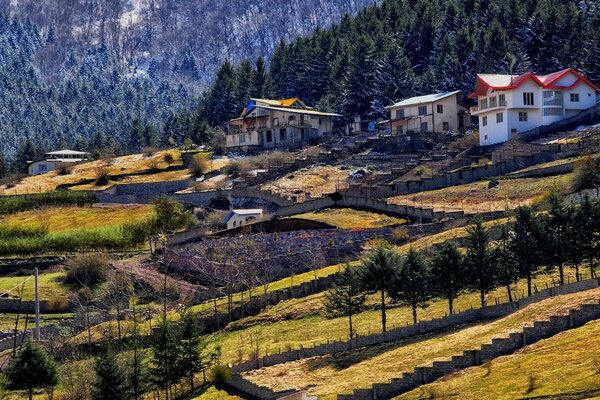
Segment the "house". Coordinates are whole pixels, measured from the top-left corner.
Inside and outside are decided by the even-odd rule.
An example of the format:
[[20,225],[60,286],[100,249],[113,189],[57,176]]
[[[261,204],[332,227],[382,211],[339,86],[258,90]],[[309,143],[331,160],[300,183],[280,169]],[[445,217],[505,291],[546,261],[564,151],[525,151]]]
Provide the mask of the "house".
[[390,109],[390,127],[393,133],[400,134],[404,134],[409,131],[424,132],[463,132],[470,124],[469,109],[458,101],[458,95],[461,91],[453,91],[408,98],[385,108]]
[[573,116],[586,109],[595,106],[598,87],[573,68],[563,70],[546,75],[537,75],[530,73],[515,75],[481,74],[477,76],[475,90],[469,97],[477,99],[479,105],[471,108],[471,113],[479,118],[480,145],[490,145],[507,141],[511,139],[517,134]]
[[263,219],[263,209],[239,209],[237,210],[231,210],[227,215],[225,219],[225,223],[227,224],[227,229],[231,229],[242,226],[247,225],[252,223]]
[[62,164],[73,164],[82,162],[89,159],[90,153],[71,150],[61,150],[46,153],[44,159],[30,163],[28,170],[29,175],[43,174],[56,169]]
[[306,144],[315,143],[322,137],[333,130],[333,119],[342,115],[332,113],[320,112],[308,106],[298,98],[293,98],[281,100],[259,99],[251,98],[242,112],[241,116],[229,121],[226,137],[226,144],[228,149],[245,151],[281,148],[299,148]]

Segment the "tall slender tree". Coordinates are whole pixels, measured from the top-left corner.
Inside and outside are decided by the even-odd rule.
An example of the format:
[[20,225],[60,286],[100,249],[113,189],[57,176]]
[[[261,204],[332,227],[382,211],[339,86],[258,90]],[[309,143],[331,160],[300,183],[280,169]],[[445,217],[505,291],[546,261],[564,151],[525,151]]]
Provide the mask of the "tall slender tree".
[[473,289],[479,291],[481,304],[482,307],[486,305],[485,297],[495,286],[495,273],[493,265],[490,261],[489,238],[488,230],[484,227],[482,219],[478,216],[474,220],[471,226],[467,228],[468,235],[466,240],[467,249],[465,261],[467,268],[469,280]]
[[394,300],[411,307],[412,313],[413,323],[417,324],[417,309],[427,307],[429,302],[433,295],[431,284],[432,280],[431,272],[428,265],[420,254],[415,250],[412,247],[407,254],[397,275],[393,283],[393,288],[391,292],[391,296]]
[[544,247],[544,231],[541,219],[536,215],[531,207],[527,206],[522,206],[515,209],[516,220],[513,229],[513,234],[511,246],[520,274],[527,279],[528,295],[532,296],[532,279],[544,257],[543,251]]
[[348,317],[349,327],[349,338],[352,340],[354,336],[352,317],[363,310],[366,299],[366,295],[361,286],[360,276],[357,270],[347,264],[339,279],[325,295],[325,311],[328,316],[335,317],[343,316]]
[[432,288],[436,294],[445,298],[448,302],[449,314],[452,314],[454,309],[453,305],[454,301],[458,296],[466,287],[466,279],[467,275],[464,266],[463,257],[454,242],[446,242],[442,247],[435,255],[431,264]]

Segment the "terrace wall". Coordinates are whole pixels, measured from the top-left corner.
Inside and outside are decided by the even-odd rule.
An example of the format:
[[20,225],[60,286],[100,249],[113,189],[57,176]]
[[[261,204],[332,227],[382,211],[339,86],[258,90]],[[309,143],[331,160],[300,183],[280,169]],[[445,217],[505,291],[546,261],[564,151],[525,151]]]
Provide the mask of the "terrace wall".
[[312,357],[327,355],[362,347],[391,342],[415,336],[452,328],[461,325],[488,319],[504,317],[528,305],[554,296],[597,288],[599,284],[599,279],[590,279],[588,280],[542,290],[532,296],[510,303],[506,303],[468,310],[440,318],[420,322],[416,324],[390,330],[384,333],[362,336],[346,341],[336,341],[307,348],[301,347],[295,350],[267,356],[261,358],[240,363],[233,366],[231,371],[238,373]]

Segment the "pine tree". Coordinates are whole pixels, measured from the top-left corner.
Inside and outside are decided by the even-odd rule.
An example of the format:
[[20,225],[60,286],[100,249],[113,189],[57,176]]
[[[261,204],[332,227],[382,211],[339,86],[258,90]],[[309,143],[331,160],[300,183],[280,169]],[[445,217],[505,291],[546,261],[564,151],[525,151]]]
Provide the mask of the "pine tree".
[[126,400],[129,398],[126,377],[124,369],[119,365],[115,354],[109,349],[105,349],[96,359],[95,368],[96,376],[96,380],[91,397],[95,400]]
[[235,72],[236,80],[236,85],[235,96],[236,98],[234,107],[238,110],[242,110],[247,104],[252,92],[255,79],[255,72],[251,62],[247,60],[243,60],[239,65]]
[[221,67],[218,72],[215,80],[206,102],[206,119],[214,126],[224,123],[234,116],[239,110],[235,108],[236,103],[235,92],[235,74],[233,66],[228,60]]
[[325,306],[326,314],[331,317],[348,317],[349,325],[349,338],[353,340],[354,334],[352,317],[363,310],[366,299],[366,295],[362,289],[359,273],[347,264],[339,279],[325,295]]
[[516,220],[513,229],[513,234],[511,246],[513,254],[521,276],[527,278],[528,295],[532,296],[532,278],[536,272],[538,267],[543,259],[544,240],[544,229],[541,220],[529,206],[522,206],[515,209]]
[[577,221],[581,242],[583,256],[587,259],[591,277],[595,278],[595,268],[594,261],[599,251],[598,240],[600,230],[597,223],[600,212],[598,205],[590,200],[589,195],[586,194],[582,202],[581,203]]
[[410,97],[414,95],[415,83],[416,78],[413,72],[408,59],[404,54],[402,49],[395,39],[388,46],[382,59],[378,62],[376,75],[377,89],[376,98],[383,102],[383,106],[388,106],[399,100]]
[[254,78],[252,84],[251,93],[251,97],[258,98],[269,98],[274,95],[273,90],[273,85],[272,80],[266,67],[265,59],[261,56],[257,58],[255,66]]
[[181,376],[188,376],[190,381],[190,388],[194,391],[194,374],[203,370],[206,366],[206,362],[203,353],[206,347],[206,343],[202,336],[202,331],[197,320],[197,316],[189,309],[185,309],[181,314],[180,326],[181,324],[178,351],[178,367]]
[[352,48],[350,56],[348,69],[343,82],[342,95],[342,106],[346,116],[359,116],[366,117],[370,115],[374,98],[374,72],[375,68],[374,53],[374,46],[371,39],[364,37],[358,37]]
[[485,297],[495,286],[496,277],[493,265],[490,261],[489,240],[489,235],[488,230],[484,227],[482,219],[478,216],[474,220],[471,226],[467,228],[468,235],[466,241],[467,252],[465,260],[467,268],[468,278],[472,288],[479,291],[481,304],[482,307],[486,305]]
[[171,322],[164,316],[160,323],[158,334],[152,342],[152,366],[151,371],[155,384],[164,391],[166,400],[172,398],[171,391],[171,387],[178,375],[177,367],[178,355],[178,341],[177,333]]
[[510,246],[511,246],[509,232],[504,226],[502,228],[500,237],[491,253],[491,259],[495,268],[497,283],[506,287],[509,302],[513,302],[513,297],[511,289],[511,285],[515,284],[518,280],[519,276],[519,272]]
[[411,307],[412,311],[413,323],[417,324],[417,308],[426,308],[433,295],[431,284],[432,279],[431,272],[428,265],[417,251],[411,248],[406,256],[402,265],[393,282],[393,288],[391,292],[391,296],[394,300]]
[[380,302],[382,331],[386,332],[387,327],[386,314],[386,296],[390,296],[396,276],[402,265],[402,261],[398,253],[383,244],[373,250],[363,261],[363,266],[360,270],[360,276],[362,288],[365,292],[373,294],[378,293],[380,296]]
[[579,268],[583,261],[585,256],[584,251],[584,246],[585,238],[584,231],[585,223],[581,219],[582,216],[581,211],[581,207],[578,205],[571,204],[567,207],[568,219],[566,230],[566,236],[567,240],[566,245],[566,253],[568,261],[575,269],[576,277],[576,281],[581,280],[580,270]]
[[144,135],[143,129],[142,122],[137,118],[133,120],[133,121],[129,130],[127,141],[127,146],[129,150],[134,152],[140,150],[143,142],[143,133]]
[[33,399],[33,391],[35,388],[55,386],[58,382],[59,377],[55,363],[42,348],[35,345],[30,341],[27,341],[25,345],[16,358],[11,361],[5,374],[10,381],[9,388],[19,390],[23,389],[27,391],[29,400]]
[[564,264],[567,258],[567,234],[569,214],[562,197],[562,194],[554,190],[548,199],[549,209],[545,224],[547,232],[547,253],[551,265],[558,265],[560,284],[564,285]]
[[435,255],[432,261],[431,267],[432,283],[432,288],[436,294],[448,300],[449,310],[449,314],[453,314],[453,302],[466,287],[466,273],[463,262],[463,257],[454,242],[446,242],[441,249]]

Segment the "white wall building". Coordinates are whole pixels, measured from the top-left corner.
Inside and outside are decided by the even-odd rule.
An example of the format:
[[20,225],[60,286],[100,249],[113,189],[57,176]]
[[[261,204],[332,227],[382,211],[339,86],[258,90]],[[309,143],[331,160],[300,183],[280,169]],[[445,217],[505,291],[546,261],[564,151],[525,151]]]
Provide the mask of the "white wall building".
[[470,124],[470,118],[468,108],[458,102],[458,95],[461,91],[453,91],[409,98],[396,103],[387,107],[390,111],[390,125],[393,133],[404,134],[408,131],[425,132],[437,132],[439,133],[451,131],[456,132],[464,131]]
[[46,153],[44,159],[39,161],[33,162],[28,166],[28,171],[29,175],[35,175],[47,173],[58,168],[62,164],[75,164],[89,159],[90,153],[71,150],[60,150]]
[[263,219],[263,209],[239,209],[237,210],[231,210],[226,217],[225,221],[227,225],[227,229],[231,229],[250,224],[259,221]]
[[574,69],[570,68],[547,75],[537,75],[530,73],[519,75],[509,75],[483,74],[477,75],[475,90],[469,97],[478,99],[478,106],[471,107],[471,114],[479,118],[480,145],[490,145],[507,141],[511,139],[517,134],[573,116],[586,109],[596,105],[596,93],[600,89]]

